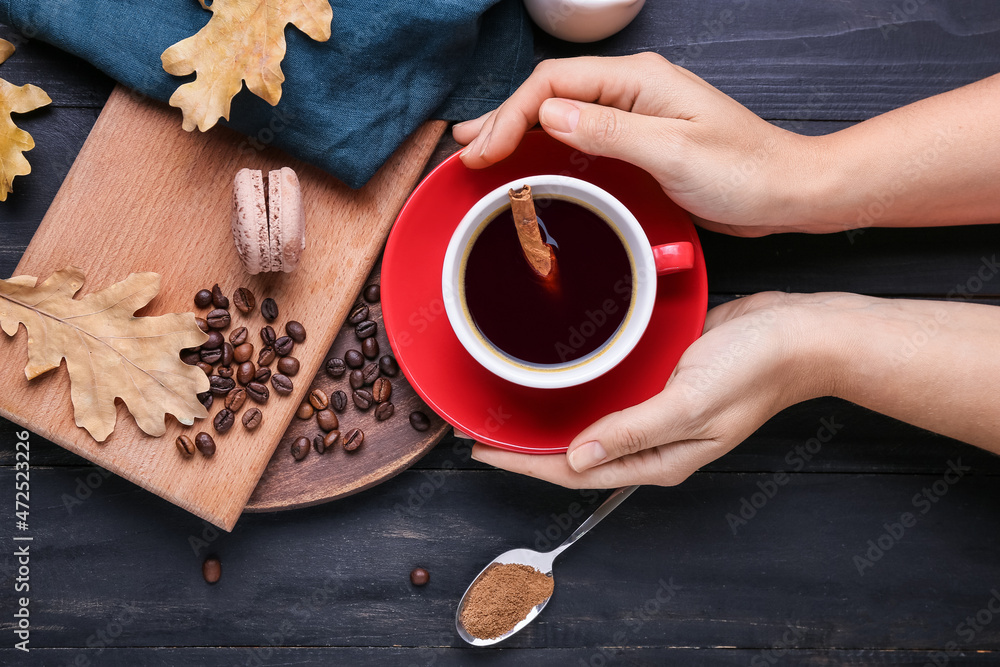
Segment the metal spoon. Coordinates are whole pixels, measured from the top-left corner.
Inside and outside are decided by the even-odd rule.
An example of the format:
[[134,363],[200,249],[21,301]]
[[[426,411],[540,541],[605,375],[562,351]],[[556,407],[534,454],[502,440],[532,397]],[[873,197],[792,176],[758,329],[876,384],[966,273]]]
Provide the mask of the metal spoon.
[[551,597],[536,605],[512,630],[501,636],[490,639],[477,638],[470,634],[463,625],[461,619],[464,606],[470,590],[489,568],[495,564],[523,564],[533,567],[547,576],[552,577],[553,564],[555,559],[615,509],[639,487],[630,486],[617,489],[608,497],[592,515],[588,518],[558,547],[548,552],[540,552],[529,549],[513,549],[498,556],[481,571],[467,589],[460,602],[456,614],[456,628],[460,637],[472,646],[488,646],[507,639],[531,623],[546,606]]

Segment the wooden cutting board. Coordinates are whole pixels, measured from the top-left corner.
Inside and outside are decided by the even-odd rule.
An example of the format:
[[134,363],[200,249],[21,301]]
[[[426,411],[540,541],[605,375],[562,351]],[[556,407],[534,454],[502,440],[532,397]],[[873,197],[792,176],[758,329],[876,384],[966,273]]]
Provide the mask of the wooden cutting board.
[[[151,315],[194,310],[193,295],[198,289],[218,283],[229,296],[241,285],[252,289],[258,301],[272,296],[280,306],[276,329],[292,318],[304,323],[308,337],[294,352],[302,367],[293,394],[283,397],[273,394],[264,407],[264,422],[255,432],[247,432],[239,422],[225,435],[216,435],[207,419],[187,428],[169,417],[166,435],[154,439],[141,432],[123,405],[119,405],[116,431],[102,444],[75,425],[65,365],[29,382],[23,372],[27,357],[25,328],[12,339],[0,335],[0,412],[3,416],[190,511],[224,529],[233,527],[336,335],[349,309],[379,254],[395,216],[418,179],[446,125],[443,121],[428,122],[409,138],[363,190],[354,191],[318,169],[303,164],[274,149],[254,151],[238,133],[219,127],[205,134],[182,131],[180,111],[149,100],[138,99],[122,87],[115,89],[14,273],[44,278],[69,264],[81,268],[88,277],[79,295],[103,289],[137,271],[153,271],[162,275],[162,291],[139,315]],[[299,175],[306,209],[307,247],[299,267],[291,274],[246,275],[236,254],[229,227],[233,175],[242,167],[268,170],[290,165]],[[214,435],[218,447],[214,458],[179,456],[173,441],[181,432],[192,436],[202,429]],[[261,345],[256,333],[266,324],[257,309],[245,317],[232,307],[233,326],[246,325],[258,350]],[[218,400],[209,413],[213,416],[222,404]]]

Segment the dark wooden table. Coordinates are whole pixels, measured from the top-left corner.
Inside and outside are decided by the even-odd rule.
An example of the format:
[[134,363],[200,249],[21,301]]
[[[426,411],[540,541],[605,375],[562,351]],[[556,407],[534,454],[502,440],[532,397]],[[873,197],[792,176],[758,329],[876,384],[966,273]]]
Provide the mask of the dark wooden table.
[[[470,650],[453,632],[454,605],[472,576],[495,555],[511,547],[548,545],[561,539],[604,494],[566,490],[471,463],[466,442],[449,438],[411,470],[366,493],[305,511],[245,516],[230,535],[32,435],[31,653],[16,652],[11,631],[18,571],[12,549],[15,425],[0,422],[0,536],[7,541],[0,551],[0,663],[43,665],[397,665],[542,664],[577,665],[667,664],[995,664],[1000,656],[1000,461],[972,447],[921,431],[837,400],[820,399],[786,410],[730,454],[675,488],[644,488],[558,563],[558,593],[537,622],[498,650]],[[538,38],[540,57],[653,50],[683,64],[769,120],[807,134],[822,134],[1000,71],[1000,7],[992,0],[849,0],[821,3],[758,0],[650,1],[635,25],[597,46],[572,46]],[[843,290],[890,297],[961,298],[998,305],[1000,226],[765,238],[745,241],[703,232],[712,305],[759,290]],[[112,83],[86,65],[42,43],[29,42],[0,71],[11,82],[39,84],[54,98],[51,107],[17,119],[36,139],[31,175],[16,180],[16,191],[0,209],[0,275],[10,275],[101,109]],[[210,587],[201,579],[201,561],[212,552],[224,562],[222,582]],[[430,585],[412,588],[407,574],[417,564],[431,570]],[[894,524],[910,511],[918,521],[901,532]],[[959,464],[963,473],[949,485],[944,473]],[[732,530],[730,518],[742,511],[751,518]],[[1000,379],[982,390],[997,392]]]

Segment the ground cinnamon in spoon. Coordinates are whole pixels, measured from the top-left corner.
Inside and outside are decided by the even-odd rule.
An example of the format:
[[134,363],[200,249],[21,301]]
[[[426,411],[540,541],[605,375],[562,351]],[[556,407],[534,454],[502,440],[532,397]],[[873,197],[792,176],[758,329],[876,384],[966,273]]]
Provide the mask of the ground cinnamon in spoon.
[[555,580],[534,568],[523,564],[510,563],[491,565],[472,586],[465,601],[461,614],[462,625],[472,636],[482,639],[491,639],[502,636],[511,630],[526,617],[533,607],[543,602],[553,594]]

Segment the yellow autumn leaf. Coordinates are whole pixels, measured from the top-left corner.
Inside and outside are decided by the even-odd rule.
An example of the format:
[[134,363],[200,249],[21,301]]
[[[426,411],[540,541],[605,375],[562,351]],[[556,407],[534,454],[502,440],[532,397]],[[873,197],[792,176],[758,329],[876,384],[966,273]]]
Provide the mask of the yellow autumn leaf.
[[104,441],[116,426],[115,398],[121,398],[143,431],[157,437],[165,432],[165,414],[173,414],[181,423],[192,424],[194,419],[209,416],[195,394],[209,390],[209,380],[199,368],[183,363],[179,357],[181,349],[199,346],[209,338],[198,327],[193,313],[175,313],[152,317],[134,317],[135,311],[144,306],[159,292],[160,276],[155,273],[133,273],[123,281],[79,299],[73,298],[85,281],[81,269],[69,267],[55,273],[39,285],[34,277],[22,276],[0,281],[0,328],[10,336],[16,335],[20,322],[28,331],[28,362],[24,372],[29,380],[59,366],[63,358],[67,361],[76,425],[86,429],[98,442]]
[[220,117],[229,119],[231,100],[241,89],[244,80],[249,90],[273,106],[280,100],[284,77],[280,65],[286,51],[284,29],[290,22],[315,41],[326,41],[331,37],[332,9],[328,0],[214,0],[209,7],[204,0],[199,0],[203,8],[212,12],[211,20],[198,33],[171,46],[161,56],[163,68],[172,75],[183,76],[196,73],[196,80],[179,86],[169,100],[170,105],[181,109],[183,113],[183,129],[193,131],[195,127],[204,132],[214,126]]
[[[32,85],[15,86],[0,78],[0,202],[5,201],[11,191],[14,177],[30,173],[30,166],[23,153],[34,148],[34,142],[30,134],[20,129],[12,122],[11,113],[26,113],[48,104],[52,101],[43,90]],[[15,47],[8,41],[0,39],[0,65],[15,52]]]

